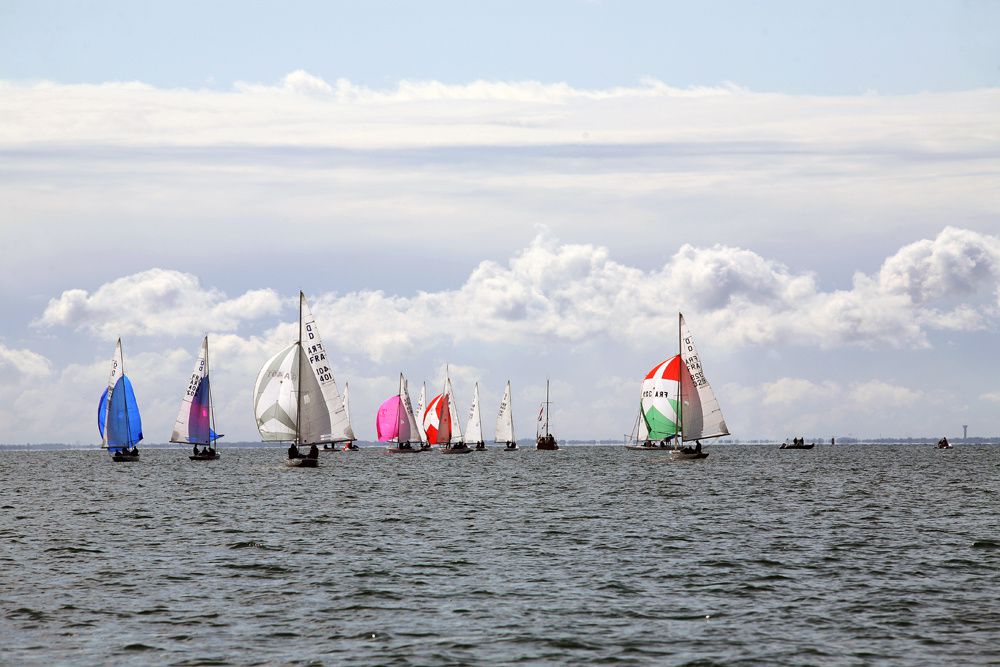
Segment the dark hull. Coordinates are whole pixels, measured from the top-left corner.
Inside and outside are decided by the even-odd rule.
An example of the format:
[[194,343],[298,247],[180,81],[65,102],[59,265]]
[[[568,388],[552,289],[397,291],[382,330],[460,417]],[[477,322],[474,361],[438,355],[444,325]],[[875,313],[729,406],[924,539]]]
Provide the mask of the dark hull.
[[470,453],[474,450],[466,446],[460,447],[441,448],[441,454],[465,454]]
[[139,462],[139,454],[124,454],[116,453],[111,455],[114,462]]
[[548,435],[537,438],[536,443],[536,450],[558,450],[559,448],[554,436]]
[[196,461],[207,461],[218,460],[220,457],[218,453],[213,453],[211,454],[207,454],[189,455],[189,460]]
[[679,450],[671,450],[671,458],[674,460],[697,460],[706,458],[710,455],[705,452],[686,452]]
[[801,445],[790,445],[784,444],[780,446],[780,449],[810,449],[814,448],[815,444]]
[[386,450],[388,453],[397,454],[415,454],[425,450],[418,448],[407,448],[391,447],[387,447]]
[[310,468],[314,468],[318,467],[318,459],[314,458],[307,458],[299,457],[301,458],[289,459],[286,460],[286,466],[293,467]]

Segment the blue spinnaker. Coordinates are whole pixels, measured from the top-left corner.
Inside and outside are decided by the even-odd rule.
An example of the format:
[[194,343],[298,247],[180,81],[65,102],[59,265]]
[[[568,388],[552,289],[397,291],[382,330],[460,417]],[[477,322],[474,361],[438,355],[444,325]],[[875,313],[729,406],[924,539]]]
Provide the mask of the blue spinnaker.
[[134,445],[143,439],[141,420],[133,388],[127,376],[122,376],[115,385],[112,395],[110,411],[108,407],[107,389],[103,394],[99,405],[98,423],[102,438],[107,427],[107,444],[109,449]]

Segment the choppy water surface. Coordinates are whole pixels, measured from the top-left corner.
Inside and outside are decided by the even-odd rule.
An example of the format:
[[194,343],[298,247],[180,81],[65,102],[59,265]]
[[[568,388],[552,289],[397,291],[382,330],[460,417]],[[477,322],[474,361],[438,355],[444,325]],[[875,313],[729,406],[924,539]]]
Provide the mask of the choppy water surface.
[[806,452],[747,446],[713,446],[705,462],[671,462],[662,455],[601,446],[507,453],[496,450],[464,456],[387,456],[379,450],[324,454],[319,470],[285,469],[280,450],[226,450],[218,463],[191,463],[181,450],[146,450],[140,464],[113,464],[100,452],[0,452],[0,608],[0,664],[454,664],[979,664],[1000,661],[1000,447],[826,447]]

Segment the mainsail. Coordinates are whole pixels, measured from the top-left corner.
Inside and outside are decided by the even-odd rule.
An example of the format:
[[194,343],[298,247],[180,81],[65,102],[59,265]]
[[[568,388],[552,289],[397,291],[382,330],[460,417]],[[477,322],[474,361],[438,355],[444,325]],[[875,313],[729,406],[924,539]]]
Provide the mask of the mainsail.
[[450,377],[446,378],[446,388],[447,404],[450,420],[450,442],[454,444],[464,443],[461,426],[459,420],[459,412],[456,405]]
[[117,341],[107,387],[100,398],[98,412],[98,424],[102,439],[102,448],[113,449],[133,446],[143,439],[141,420],[132,384],[124,372],[124,362],[120,337]]
[[682,436],[684,441],[728,435],[729,432],[716,397],[706,377],[691,335],[682,314],[679,317],[681,353],[685,366],[682,376],[681,397],[683,404]]
[[495,441],[499,443],[510,442],[514,442],[512,413],[510,381],[508,380],[503,398],[501,402],[496,422]]
[[[351,424],[350,410],[349,397],[349,385],[346,381],[343,394],[343,401],[345,413],[347,417],[348,424]],[[354,429],[351,427],[352,433]]]
[[407,442],[420,438],[419,428],[413,411],[411,402],[408,391],[408,382],[401,373],[401,381],[400,396],[407,423],[408,433]]
[[426,387],[425,383],[422,383],[419,399],[416,411],[414,412],[417,429],[419,433],[420,441],[423,443],[428,442],[428,438],[425,429],[423,417],[425,409],[426,399]]
[[208,351],[208,337],[205,336],[186,390],[181,402],[170,441],[177,443],[211,445],[220,437],[214,432],[214,418],[210,386]]
[[254,404],[258,427],[264,441],[293,441],[299,444],[351,441],[355,439],[349,418],[327,359],[317,326],[303,295],[300,291],[299,340],[272,357],[261,369],[254,389]]
[[478,386],[477,382],[474,387],[474,395],[466,430],[466,438],[467,442],[479,444],[483,442],[482,428],[480,410],[480,400]]

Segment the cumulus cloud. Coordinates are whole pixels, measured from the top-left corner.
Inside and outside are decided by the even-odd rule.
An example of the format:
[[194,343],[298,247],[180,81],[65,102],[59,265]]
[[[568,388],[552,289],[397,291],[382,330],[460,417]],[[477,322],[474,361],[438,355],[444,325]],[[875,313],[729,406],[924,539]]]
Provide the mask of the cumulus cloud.
[[12,349],[0,343],[0,368],[9,368],[24,376],[34,377],[47,376],[52,372],[52,363],[44,356],[27,349]]
[[[466,341],[515,344],[546,339],[577,343],[606,338],[640,346],[661,338],[678,311],[687,313],[691,329],[723,346],[787,344],[828,348],[859,346],[925,347],[931,330],[969,331],[996,325],[996,309],[992,299],[1000,274],[1000,238],[947,227],[937,237],[907,245],[885,260],[877,275],[855,274],[852,289],[824,291],[813,273],[799,273],[746,249],[720,245],[703,248],[684,245],[659,268],[645,270],[615,261],[605,247],[588,244],[561,244],[545,232],[506,262],[482,261],[458,288],[405,296],[375,290],[309,295],[317,318],[339,333],[329,344],[377,361],[403,357],[419,347]],[[50,302],[37,324],[85,329],[109,337],[118,333],[170,335],[210,329],[220,332],[234,331],[241,322],[279,314],[282,302],[273,290],[253,290],[231,300],[217,290],[203,288],[194,275],[155,268],[105,284],[92,293],[72,288]],[[277,324],[270,335],[294,339],[293,323]]]
[[[692,327],[722,345],[742,346],[779,343],[826,348],[858,346],[926,347],[930,330],[968,331],[996,325],[996,309],[989,300],[997,284],[996,266],[1000,266],[1000,243],[996,237],[948,227],[933,239],[906,246],[886,260],[877,275],[856,274],[852,289],[823,291],[813,274],[794,272],[749,250],[720,245],[704,248],[683,245],[661,268],[647,271],[614,261],[604,247],[585,244],[561,244],[544,234],[505,264],[489,261],[480,263],[460,288],[405,297],[374,291],[322,295],[316,308],[348,334],[336,344],[355,346],[374,360],[407,353],[416,346],[446,339],[521,342],[544,337],[578,343],[598,336],[640,345],[663,336],[664,327],[678,311],[688,312]],[[912,291],[914,278],[904,286],[898,275],[918,276],[928,256],[962,257],[962,261],[939,261],[922,283],[936,287]]]
[[156,268],[120,278],[101,286],[92,293],[82,289],[69,289],[50,301],[36,324],[43,327],[64,326],[108,337],[130,334],[141,335],[179,335],[208,330],[225,331],[236,329],[241,322],[279,313],[281,305],[278,295],[271,289],[251,290],[231,300],[218,290],[202,288],[197,277],[181,272]]

